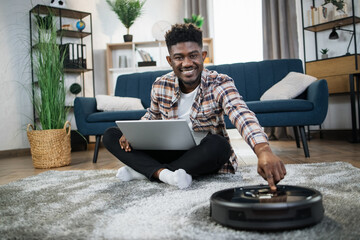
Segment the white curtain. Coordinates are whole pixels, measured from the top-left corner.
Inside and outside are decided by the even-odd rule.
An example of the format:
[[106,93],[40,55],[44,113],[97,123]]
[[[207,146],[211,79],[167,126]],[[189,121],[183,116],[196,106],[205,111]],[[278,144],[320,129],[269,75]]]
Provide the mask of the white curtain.
[[263,24],[263,55],[265,60],[270,59],[274,59],[299,58],[299,52],[297,28],[296,7],[296,2],[292,0],[262,0]]

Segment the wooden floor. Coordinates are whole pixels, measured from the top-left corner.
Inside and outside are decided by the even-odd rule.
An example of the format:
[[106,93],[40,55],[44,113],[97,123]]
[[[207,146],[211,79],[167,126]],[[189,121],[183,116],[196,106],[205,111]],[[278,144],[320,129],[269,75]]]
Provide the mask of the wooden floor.
[[[274,152],[283,160],[285,164],[297,164],[323,162],[334,162],[338,161],[347,162],[360,169],[360,143],[351,143],[345,139],[339,138],[322,138],[315,137],[309,142],[310,158],[304,158],[303,148],[297,148],[294,141],[270,141],[270,144]],[[72,153],[72,162],[70,166],[50,169],[51,170],[82,170],[105,169],[117,169],[124,165],[114,157],[104,148],[100,148],[98,160],[96,164],[92,164],[93,148],[91,143],[87,151],[78,151]],[[23,178],[41,173],[49,170],[43,169],[35,169],[32,164],[31,156],[22,156],[20,157],[12,157],[0,159],[0,185]]]

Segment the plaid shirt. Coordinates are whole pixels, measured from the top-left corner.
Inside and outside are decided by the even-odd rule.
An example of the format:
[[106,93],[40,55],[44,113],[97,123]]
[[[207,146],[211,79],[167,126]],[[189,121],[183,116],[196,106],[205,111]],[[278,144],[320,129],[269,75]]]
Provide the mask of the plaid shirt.
[[[230,142],[226,129],[224,119],[224,114],[228,115],[231,121],[249,145],[253,148],[256,144],[261,143],[268,142],[267,136],[263,131],[254,113],[250,111],[237,90],[234,84],[233,79],[226,75],[204,69],[202,73],[200,85],[190,112],[190,119],[192,123],[194,131],[205,131],[223,136]],[[180,97],[179,81],[173,71],[161,77],[157,78],[152,87],[151,96],[151,106],[147,109],[147,113],[141,118],[145,120],[166,119],[178,119],[178,104]],[[238,167],[236,155],[233,150],[229,161],[219,171],[219,173],[234,173]]]

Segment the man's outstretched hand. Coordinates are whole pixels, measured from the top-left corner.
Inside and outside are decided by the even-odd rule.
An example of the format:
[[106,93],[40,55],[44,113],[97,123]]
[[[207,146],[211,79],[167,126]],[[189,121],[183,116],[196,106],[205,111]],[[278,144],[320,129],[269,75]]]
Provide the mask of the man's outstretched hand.
[[124,135],[123,134],[119,140],[119,143],[122,150],[123,148],[126,152],[130,152],[131,151],[131,147],[129,143]]
[[257,144],[254,149],[254,151],[256,154],[258,158],[258,168],[257,170],[259,174],[260,175],[267,181],[271,191],[276,191],[276,184],[282,180],[285,176],[286,174],[286,170],[284,165],[280,158],[273,154],[270,147],[267,143],[260,143],[262,144]]

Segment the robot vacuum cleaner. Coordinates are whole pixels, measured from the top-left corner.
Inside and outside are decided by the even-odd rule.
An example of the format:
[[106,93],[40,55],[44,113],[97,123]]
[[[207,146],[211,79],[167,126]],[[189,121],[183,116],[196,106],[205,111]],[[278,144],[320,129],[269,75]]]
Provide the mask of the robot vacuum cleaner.
[[313,189],[301,187],[284,185],[278,185],[275,192],[270,191],[269,185],[257,185],[255,186],[249,186],[227,189],[216,192],[210,197],[210,217],[215,221],[225,226],[237,229],[266,231],[270,230],[273,231],[300,228],[316,224],[322,220],[324,213],[321,193]]

